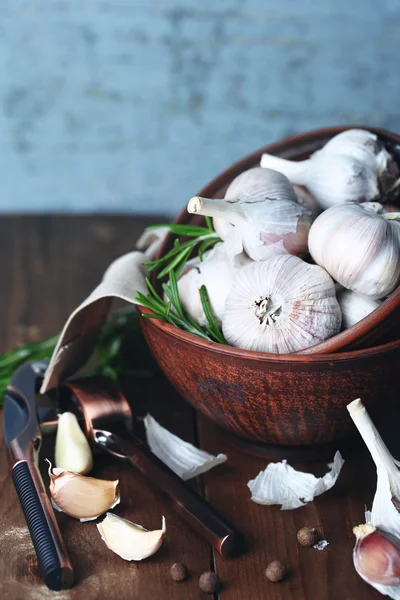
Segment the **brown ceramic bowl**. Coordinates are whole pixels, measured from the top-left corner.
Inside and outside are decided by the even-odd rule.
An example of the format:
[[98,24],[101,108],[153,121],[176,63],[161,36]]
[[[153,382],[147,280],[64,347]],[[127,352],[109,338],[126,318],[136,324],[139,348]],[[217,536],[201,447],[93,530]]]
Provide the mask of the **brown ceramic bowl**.
[[[297,446],[337,442],[347,437],[353,428],[345,406],[359,396],[374,415],[383,410],[395,392],[397,370],[400,365],[400,317],[399,313],[400,293],[398,288],[379,308],[357,325],[336,336],[301,353],[281,355],[249,351],[205,341],[162,321],[145,318],[140,319],[147,342],[162,369],[175,387],[187,401],[221,426],[244,439],[262,443]],[[241,172],[258,164],[262,152],[267,151],[289,158],[303,159],[320,147],[331,137],[346,128],[331,128],[292,137],[262,149],[234,165],[200,191],[201,196],[221,197],[232,179]],[[386,141],[400,144],[400,137],[387,132],[370,128]],[[200,223],[199,217],[193,217],[184,210],[176,221],[180,223]],[[359,347],[390,338],[394,341],[368,348]],[[172,242],[168,237],[161,252],[165,251]],[[341,352],[345,348],[359,348],[354,351]]]

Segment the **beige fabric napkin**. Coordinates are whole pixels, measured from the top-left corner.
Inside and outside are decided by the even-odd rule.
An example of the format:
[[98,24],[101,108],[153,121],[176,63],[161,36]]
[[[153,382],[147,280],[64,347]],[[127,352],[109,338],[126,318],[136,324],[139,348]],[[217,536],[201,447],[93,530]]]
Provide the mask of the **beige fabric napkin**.
[[53,387],[57,386],[60,380],[70,376],[86,363],[91,355],[100,332],[107,319],[114,298],[118,298],[133,304],[137,291],[147,294],[148,290],[145,280],[146,270],[143,263],[152,259],[157,253],[168,232],[168,228],[160,228],[144,232],[137,242],[137,247],[144,251],[134,251],[120,257],[113,262],[106,271],[101,282],[81,304],[72,313],[65,324],[52,356],[40,392],[44,393]]

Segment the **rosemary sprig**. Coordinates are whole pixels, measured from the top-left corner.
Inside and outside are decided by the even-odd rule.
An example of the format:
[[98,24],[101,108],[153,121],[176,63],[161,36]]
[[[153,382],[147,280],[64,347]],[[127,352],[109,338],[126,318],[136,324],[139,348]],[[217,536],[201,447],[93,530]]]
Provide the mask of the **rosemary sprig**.
[[211,220],[206,216],[206,227],[188,225],[172,224],[166,225],[164,224],[148,227],[148,230],[161,227],[168,227],[171,233],[190,239],[183,242],[176,238],[172,249],[163,256],[157,259],[145,263],[149,272],[158,271],[157,275],[157,279],[162,279],[174,270],[177,277],[197,246],[199,247],[198,254],[202,262],[205,250],[210,248],[217,243],[220,239],[213,229]]

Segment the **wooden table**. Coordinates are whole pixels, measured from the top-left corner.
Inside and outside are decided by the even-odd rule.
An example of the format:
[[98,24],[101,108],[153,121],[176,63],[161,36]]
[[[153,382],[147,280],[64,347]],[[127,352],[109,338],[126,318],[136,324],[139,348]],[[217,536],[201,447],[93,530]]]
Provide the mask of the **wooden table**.
[[[105,547],[93,522],[83,524],[61,515],[59,521],[76,573],[76,584],[73,590],[51,593],[42,583],[32,545],[8,471],[4,442],[0,456],[0,598],[32,600],[50,598],[90,600],[94,599],[189,600],[208,597],[198,588],[198,576],[209,568],[217,571],[224,583],[220,597],[226,600],[368,600],[382,597],[358,577],[352,565],[353,526],[363,521],[364,504],[371,504],[375,483],[375,471],[372,461],[364,449],[348,459],[334,488],[303,508],[292,511],[280,511],[278,506],[260,506],[252,502],[246,483],[266,467],[267,460],[248,456],[230,447],[221,433],[213,424],[193,411],[177,394],[163,377],[129,382],[126,389],[136,415],[152,414],[164,425],[186,439],[213,453],[224,452],[229,458],[227,463],[209,472],[195,483],[210,502],[243,531],[246,537],[246,551],[240,558],[226,559],[214,554],[209,545],[180,520],[160,495],[137,472],[109,457],[97,455],[94,476],[120,479],[122,501],[116,512],[151,529],[160,527],[162,514],[167,518],[167,537],[162,549],[153,557],[141,563],[127,563]],[[59,331],[68,315],[95,286],[110,261],[133,248],[134,241],[148,221],[131,217],[60,217],[3,217],[0,221],[0,314],[1,350],[7,350],[18,342],[44,337]],[[296,541],[296,531],[304,525],[316,526],[330,543],[324,551],[301,548]],[[265,578],[265,567],[277,557],[290,568],[290,576],[283,582],[274,585]],[[178,584],[170,579],[169,568],[175,560],[188,564],[191,575],[187,582]],[[321,475],[327,467],[323,464],[293,465]],[[40,458],[51,455],[51,439],[46,439]]]

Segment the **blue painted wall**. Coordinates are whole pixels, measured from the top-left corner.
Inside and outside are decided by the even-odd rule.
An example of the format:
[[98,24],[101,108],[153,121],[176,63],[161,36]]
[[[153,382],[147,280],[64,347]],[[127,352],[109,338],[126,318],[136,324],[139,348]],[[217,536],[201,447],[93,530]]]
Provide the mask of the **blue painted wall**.
[[124,211],[176,213],[202,185],[235,160],[258,147],[290,133],[333,124],[357,122],[400,130],[400,79],[399,74],[400,0],[161,0],[43,0],[36,2],[0,0],[0,211]]

